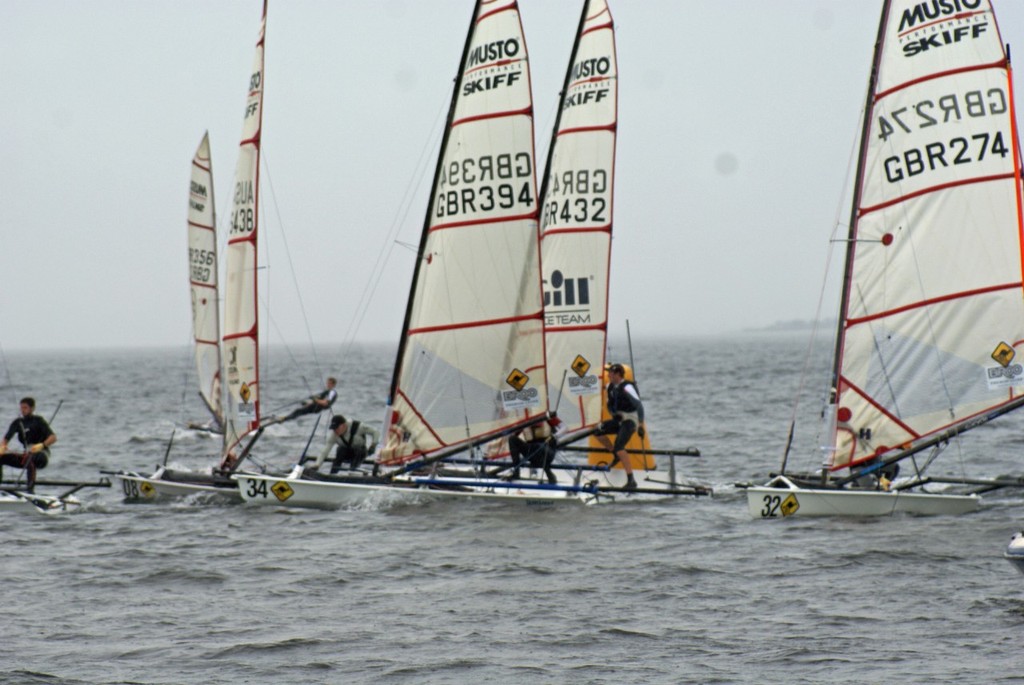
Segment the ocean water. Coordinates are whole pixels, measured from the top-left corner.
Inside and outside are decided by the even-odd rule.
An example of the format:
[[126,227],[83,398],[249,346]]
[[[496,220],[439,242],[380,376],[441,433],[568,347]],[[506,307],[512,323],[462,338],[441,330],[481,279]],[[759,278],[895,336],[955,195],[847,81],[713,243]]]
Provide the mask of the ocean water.
[[[698,446],[703,457],[678,461],[686,477],[715,486],[716,497],[593,507],[536,508],[488,503],[448,502],[354,511],[305,511],[182,502],[126,505],[115,488],[82,492],[83,508],[63,516],[4,515],[0,520],[3,561],[0,683],[382,683],[435,685],[473,683],[1023,683],[1024,578],[1001,557],[1012,533],[1024,526],[1023,492],[989,496],[982,511],[967,516],[762,521],[750,519],[738,481],[760,481],[778,467],[791,417],[798,417],[791,467],[813,467],[819,460],[815,421],[828,351],[813,351],[808,383],[800,385],[807,344],[805,335],[746,334],[721,338],[634,341],[634,355],[653,440],[659,448]],[[15,418],[18,397],[31,393],[47,418],[63,399],[53,425],[60,439],[43,477],[95,479],[104,469],[150,469],[162,460],[175,424],[202,415],[189,378],[187,349],[32,353],[8,352],[0,384],[0,423]],[[394,350],[369,346],[347,352],[271,350],[262,405],[271,414],[318,389],[320,374],[341,376],[337,410],[365,421],[380,419]],[[936,473],[987,476],[1022,472],[1023,416],[1010,415],[968,434],[937,461]],[[291,464],[305,446],[314,418],[270,428],[256,456],[271,465]],[[196,468],[209,464],[218,443],[197,433],[176,431],[169,461]],[[611,354],[628,362],[628,348],[618,343]]]

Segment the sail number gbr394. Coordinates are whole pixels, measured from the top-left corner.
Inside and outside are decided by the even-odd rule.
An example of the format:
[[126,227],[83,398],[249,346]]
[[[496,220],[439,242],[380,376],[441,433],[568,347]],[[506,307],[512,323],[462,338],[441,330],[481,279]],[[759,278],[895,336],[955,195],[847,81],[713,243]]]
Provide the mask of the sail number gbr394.
[[495,211],[508,211],[518,207],[524,213],[529,213],[534,205],[532,182],[532,161],[529,152],[518,152],[467,158],[448,162],[442,168],[435,205],[435,218],[442,219]]

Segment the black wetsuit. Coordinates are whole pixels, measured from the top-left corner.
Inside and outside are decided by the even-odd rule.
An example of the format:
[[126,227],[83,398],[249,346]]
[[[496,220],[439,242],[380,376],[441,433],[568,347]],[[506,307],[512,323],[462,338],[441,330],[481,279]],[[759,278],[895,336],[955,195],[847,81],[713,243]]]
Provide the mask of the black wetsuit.
[[548,438],[540,438],[525,440],[519,437],[513,437],[508,440],[510,454],[513,464],[513,479],[518,480],[520,476],[520,467],[525,458],[532,468],[543,468],[550,484],[555,484],[557,479],[551,468],[556,453],[551,447]]
[[631,387],[639,395],[637,388],[632,382],[625,380],[616,385],[608,385],[607,390],[607,410],[612,414],[612,418],[599,424],[598,434],[604,435],[611,434],[616,435],[613,451],[617,452],[624,449],[629,440],[638,428],[637,420],[633,419],[631,415],[635,415],[641,424],[644,419],[644,411],[642,402],[636,397],[627,392],[626,388]]
[[[280,420],[283,421],[288,421],[303,415],[318,413],[332,406],[337,397],[337,392],[333,389],[325,389],[325,390],[311,397],[309,401]],[[322,406],[314,400],[324,400],[328,400],[327,406]]]
[[[14,419],[3,439],[8,442],[16,435],[26,451],[33,444],[41,443],[54,434],[46,420],[34,414]],[[5,454],[0,457],[0,479],[2,479],[2,466],[7,465],[26,469],[26,489],[31,492],[34,488],[37,469],[43,468],[48,464],[49,448],[45,448],[41,451],[33,454],[27,451],[23,454]]]

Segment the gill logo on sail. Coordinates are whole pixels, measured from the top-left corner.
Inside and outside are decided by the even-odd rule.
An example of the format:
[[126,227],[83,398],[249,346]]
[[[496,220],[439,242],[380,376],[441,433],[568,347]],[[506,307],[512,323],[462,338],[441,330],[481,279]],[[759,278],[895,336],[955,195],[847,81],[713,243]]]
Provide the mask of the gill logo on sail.
[[565,277],[560,270],[555,270],[548,279],[543,281],[544,286],[543,301],[546,324],[550,326],[563,325],[578,325],[591,323],[590,302],[590,281],[592,277]]
[[510,390],[501,390],[500,395],[501,404],[504,410],[513,410],[539,406],[540,402],[539,394],[536,388],[528,387],[529,377],[526,373],[515,367],[506,377],[505,382],[514,389]]
[[1001,341],[991,353],[991,358],[997,362],[999,366],[986,368],[986,376],[989,389],[998,389],[1018,385],[1024,383],[1024,367],[1019,363],[1012,363],[1016,355],[1012,345]]

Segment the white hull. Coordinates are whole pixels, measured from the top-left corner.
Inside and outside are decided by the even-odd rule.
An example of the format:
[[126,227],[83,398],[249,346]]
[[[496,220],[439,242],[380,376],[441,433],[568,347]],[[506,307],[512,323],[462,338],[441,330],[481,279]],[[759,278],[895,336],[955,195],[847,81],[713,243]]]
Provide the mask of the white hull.
[[376,507],[393,504],[410,503],[422,500],[428,495],[428,491],[412,487],[401,487],[376,484],[344,483],[301,478],[297,471],[285,477],[260,474],[235,473],[232,477],[238,484],[238,494],[246,504],[261,506],[280,506],[292,508],[330,509]]
[[410,477],[411,482],[420,484],[428,490],[430,497],[437,499],[469,499],[535,505],[580,504],[596,503],[600,498],[571,486],[559,485],[549,485],[527,481],[510,482],[485,478],[470,477],[465,478],[453,477],[428,478]]
[[226,503],[237,503],[242,501],[237,489],[218,486],[198,480],[192,482],[185,480],[169,480],[162,477],[162,467],[149,477],[133,472],[120,472],[113,475],[120,482],[125,501],[134,502],[149,502],[170,499],[177,499],[195,496]]
[[1017,533],[1013,538],[1004,553],[1004,557],[1022,573],[1024,573],[1024,533]]
[[52,514],[61,513],[78,507],[81,503],[77,498],[68,496],[62,499],[56,497],[18,492],[5,492],[0,492],[0,512],[28,512],[46,514]]
[[[468,470],[466,476],[425,477],[404,475],[393,484],[346,482],[306,479],[298,468],[286,477],[257,474],[236,474],[231,477],[239,483],[239,495],[245,502],[257,505],[327,509],[376,507],[389,504],[417,502],[429,500],[457,499],[538,505],[585,504],[606,503],[618,501],[663,501],[666,496],[675,496],[671,490],[688,487],[681,484],[674,487],[660,479],[661,472],[635,472],[641,493],[629,493],[618,491],[627,481],[623,470],[600,474],[593,485],[577,485],[566,472],[559,473],[560,481],[555,485],[529,480],[510,482],[497,479],[475,477]],[[611,492],[601,490],[608,487]]]
[[[412,503],[443,499],[464,499],[546,505],[568,503],[577,504],[586,503],[579,492],[566,486],[548,486],[530,482],[520,482],[516,488],[505,481],[468,477],[462,478],[436,478],[402,477],[392,484],[347,482],[308,479],[301,476],[301,469],[296,469],[286,477],[255,474],[236,474],[232,477],[239,483],[239,494],[245,502],[255,505],[326,509],[353,508],[375,508],[388,505]],[[587,501],[595,498],[591,495],[586,495]]]
[[767,485],[747,488],[748,510],[753,518],[768,519],[796,516],[887,516],[899,513],[922,515],[957,515],[975,511],[981,506],[981,498],[976,495],[962,495],[919,493],[892,491],[846,489],[840,490],[803,488],[780,476]]

